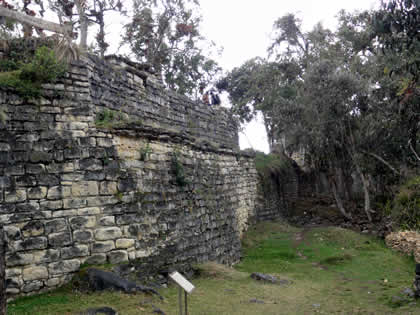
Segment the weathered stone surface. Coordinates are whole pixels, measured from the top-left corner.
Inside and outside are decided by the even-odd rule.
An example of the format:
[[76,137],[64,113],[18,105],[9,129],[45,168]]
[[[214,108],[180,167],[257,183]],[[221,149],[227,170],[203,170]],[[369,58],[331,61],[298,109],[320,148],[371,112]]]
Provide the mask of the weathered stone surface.
[[48,234],[60,232],[68,230],[68,228],[67,221],[64,219],[55,219],[53,220],[45,221],[45,232],[48,236]]
[[53,233],[48,235],[48,242],[51,247],[63,247],[67,245],[71,244],[72,240],[71,239],[71,233],[69,232],[62,232],[58,233]]
[[70,219],[70,223],[72,228],[75,229],[87,228],[91,228],[96,226],[96,217],[92,216],[80,216],[78,217],[74,217]]
[[76,259],[72,259],[74,260],[63,260],[58,262],[52,263],[48,265],[49,274],[54,275],[66,274],[71,273],[77,271],[80,267],[80,261]]
[[111,226],[115,225],[115,217],[113,216],[106,216],[104,217],[99,220],[99,224],[105,226]]
[[23,271],[23,280],[25,281],[38,280],[44,279],[48,279],[48,271],[46,267],[42,266],[35,266],[33,267],[24,268]]
[[115,264],[123,262],[128,261],[128,254],[126,251],[122,250],[115,250],[117,251],[112,251],[107,254],[108,255],[108,259],[111,264]]
[[[8,92],[0,93],[0,102],[9,116],[8,124],[0,131],[4,144],[0,144],[0,211],[0,224],[4,225],[8,240],[7,267],[21,270],[8,273],[14,278],[8,280],[8,292],[13,294],[37,291],[58,286],[66,282],[82,263],[112,263],[141,258],[141,262],[155,268],[168,269],[171,264],[183,264],[212,260],[230,264],[239,260],[240,236],[255,215],[257,176],[251,156],[237,152],[237,126],[229,112],[221,108],[210,108],[165,90],[159,82],[146,72],[139,78],[123,69],[133,65],[119,64],[124,74],[116,75],[112,67],[94,58],[88,58],[69,68],[71,73],[66,79],[66,91],[63,84],[46,86],[45,95],[38,105],[22,100]],[[117,124],[124,128],[99,129],[94,122],[106,111],[113,112],[118,119]],[[29,268],[47,268],[47,278],[37,279],[45,270],[38,269],[31,278]]]
[[109,181],[105,181],[100,183],[100,194],[103,195],[113,195],[117,193],[118,191],[116,182]]
[[388,234],[385,239],[387,246],[396,250],[404,253],[408,255],[413,255],[417,263],[420,263],[420,233],[413,231],[405,231],[401,232],[396,232]]
[[102,264],[106,263],[107,259],[107,258],[106,254],[102,254],[98,253],[100,254],[94,254],[90,256],[90,257],[86,259],[84,263],[90,265],[95,265]]
[[78,257],[84,257],[89,255],[89,249],[87,245],[79,245],[71,247],[66,247],[61,249],[61,255],[62,259],[66,259]]
[[85,182],[74,182],[71,188],[72,194],[74,197],[87,196],[94,196],[99,194],[98,183],[94,181],[89,181]]
[[93,232],[89,230],[77,230],[73,232],[73,237],[75,242],[82,243],[88,243],[92,241],[93,241],[94,237]]
[[35,187],[28,189],[28,199],[44,199],[47,195],[47,187],[38,186],[36,187]]
[[106,228],[101,228],[96,230],[95,235],[96,240],[103,241],[107,240],[111,240],[116,239],[122,236],[122,233],[120,228],[116,227],[108,227]]
[[10,248],[14,250],[15,251],[25,251],[37,249],[45,249],[47,246],[47,239],[44,237],[32,237],[24,240],[14,241],[9,244]]
[[135,242],[133,239],[117,239],[116,242],[116,248],[121,248],[119,249],[125,248],[129,248],[134,246]]
[[115,247],[114,241],[106,241],[102,242],[97,242],[93,244],[92,245],[92,253],[103,253],[108,252],[114,249]]
[[26,238],[38,236],[40,236],[44,234],[44,224],[40,221],[31,221],[27,223],[21,228],[21,229],[23,236]]

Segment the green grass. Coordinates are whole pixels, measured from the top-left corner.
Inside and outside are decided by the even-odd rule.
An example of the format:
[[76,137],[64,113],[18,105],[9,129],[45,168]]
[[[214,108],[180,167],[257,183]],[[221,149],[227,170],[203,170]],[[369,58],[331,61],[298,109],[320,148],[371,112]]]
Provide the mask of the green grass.
[[[420,314],[420,302],[415,303],[412,299],[395,300],[394,296],[402,296],[401,292],[404,288],[413,286],[415,264],[412,258],[403,256],[386,248],[382,241],[344,229],[330,228],[297,229],[280,223],[263,223],[251,228],[243,240],[243,259],[234,269],[211,263],[198,266],[199,276],[192,281],[197,288],[189,298],[189,306],[190,314],[230,314],[251,315],[260,314]],[[76,314],[81,311],[94,306],[109,306],[118,310],[120,314],[152,314],[154,304],[168,314],[177,314],[177,288],[173,285],[159,291],[165,298],[164,303],[156,298],[142,294],[130,295],[112,292],[85,294],[79,293],[70,285],[51,293],[17,300],[9,305],[9,314]],[[277,285],[261,283],[250,278],[252,272],[268,273],[289,281],[289,285]],[[256,300],[265,301],[261,304],[252,302]]]

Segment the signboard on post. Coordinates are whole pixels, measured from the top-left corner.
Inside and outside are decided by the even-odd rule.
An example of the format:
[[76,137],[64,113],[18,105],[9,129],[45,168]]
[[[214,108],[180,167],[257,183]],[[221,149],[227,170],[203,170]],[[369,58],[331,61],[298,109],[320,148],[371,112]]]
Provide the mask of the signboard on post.
[[182,298],[182,291],[184,291],[185,303],[185,310],[184,315],[188,315],[188,312],[187,295],[190,294],[195,288],[196,287],[178,272],[176,271],[172,273],[168,276],[179,286],[179,295],[178,293],[179,301],[179,305],[180,315],[183,315]]
[[183,276],[178,272],[176,271],[169,275],[173,281],[175,281],[185,292],[190,293],[195,289],[194,285],[190,282]]

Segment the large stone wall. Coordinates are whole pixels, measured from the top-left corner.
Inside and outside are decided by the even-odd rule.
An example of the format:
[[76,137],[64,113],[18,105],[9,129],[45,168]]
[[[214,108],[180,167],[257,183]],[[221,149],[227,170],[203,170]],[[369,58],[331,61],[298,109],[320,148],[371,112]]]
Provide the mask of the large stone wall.
[[[8,115],[8,121],[0,126],[0,223],[4,228],[7,240],[6,267],[7,291],[10,296],[38,292],[62,285],[84,264],[117,263],[130,260],[177,265],[210,260],[230,264],[240,259],[240,236],[254,215],[257,187],[257,177],[252,156],[239,152],[236,122],[225,109],[206,106],[165,90],[155,76],[131,63],[115,58],[105,62],[92,57],[71,66],[65,79],[55,85],[45,85],[42,99],[36,100],[25,100],[8,91],[0,91],[0,104]],[[105,124],[103,120],[111,113],[113,118]]]

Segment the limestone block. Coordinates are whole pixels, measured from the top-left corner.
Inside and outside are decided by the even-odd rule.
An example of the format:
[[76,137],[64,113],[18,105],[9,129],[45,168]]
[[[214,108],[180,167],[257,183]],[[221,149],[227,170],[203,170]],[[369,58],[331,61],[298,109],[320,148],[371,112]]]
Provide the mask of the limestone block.
[[92,158],[88,158],[79,161],[80,169],[84,170],[85,171],[98,171],[103,169],[103,163],[101,160]]
[[128,255],[127,251],[122,250],[118,250],[116,251],[112,251],[108,253],[108,259],[111,264],[115,264],[123,262],[128,261]]
[[23,280],[25,281],[38,280],[44,279],[48,279],[48,270],[46,267],[42,266],[32,266],[23,269]]
[[5,274],[7,279],[17,278],[18,277],[22,275],[22,269],[20,268],[9,268],[8,270],[7,268]]
[[47,286],[52,288],[53,287],[57,287],[64,283],[63,282],[62,278],[58,277],[57,278],[53,278],[49,279],[48,280],[46,283]]
[[103,242],[97,242],[93,244],[92,245],[92,253],[103,253],[108,252],[116,248],[115,247],[114,241],[105,241]]
[[58,200],[56,201],[41,201],[40,204],[41,208],[53,210],[62,209],[63,207],[63,202],[62,200]]
[[105,226],[111,226],[115,225],[115,216],[104,216],[106,217],[102,217],[99,221],[99,224]]
[[47,234],[61,232],[66,231],[68,227],[65,219],[53,219],[55,220],[50,220],[45,222],[45,233]]
[[25,170],[23,165],[13,165],[4,169],[4,174],[8,176],[12,176],[23,175],[25,174]]
[[101,228],[96,230],[95,232],[95,236],[96,240],[102,241],[109,240],[113,240],[121,237],[122,235],[121,229],[117,227],[109,227],[107,228]]
[[125,249],[129,248],[134,246],[135,242],[133,239],[117,239],[116,242],[116,248]]
[[25,283],[22,289],[23,292],[26,293],[32,292],[40,290],[43,286],[43,282],[38,280],[34,281],[32,281]]
[[99,147],[109,147],[113,146],[113,142],[112,139],[106,138],[97,138],[96,140],[98,148]]
[[93,233],[91,230],[77,230],[73,232],[73,238],[75,242],[80,243],[88,243],[93,241],[94,240]]
[[74,217],[69,220],[72,228],[73,229],[91,228],[96,226],[96,217],[92,216],[77,216],[79,217]]
[[33,256],[33,260],[32,263],[38,264],[42,263],[46,263],[56,261],[60,258],[60,252],[57,248],[57,250],[53,249],[46,249],[48,250],[34,251],[32,252]]
[[117,193],[118,191],[116,182],[105,181],[100,183],[100,194],[103,195],[113,195]]
[[101,213],[101,209],[98,207],[92,207],[88,208],[83,208],[78,210],[78,216],[85,216],[92,215],[96,215]]
[[94,181],[88,181],[84,182],[74,182],[71,188],[73,197],[90,196],[94,196],[99,194],[98,183]]
[[45,249],[47,246],[47,239],[44,237],[34,237],[23,240],[15,241],[10,243],[9,245],[12,250],[17,251],[24,251],[38,249]]
[[56,218],[63,217],[67,217],[76,216],[77,214],[77,210],[75,209],[73,210],[66,210],[54,211],[53,213],[53,217]]
[[5,201],[10,203],[14,203],[21,202],[25,201],[27,198],[26,190],[24,189],[18,189],[14,191],[6,191],[5,194]]
[[44,226],[42,222],[40,221],[30,221],[30,222],[24,225],[21,229],[23,236],[26,238],[38,236],[40,236],[44,234]]
[[48,241],[50,246],[53,247],[62,247],[68,245],[72,243],[71,237],[71,233],[69,232],[62,232],[58,233],[53,233],[48,235]]
[[47,187],[41,186],[36,186],[38,187],[33,187],[28,189],[28,199],[44,199],[47,195]]
[[9,241],[12,240],[17,240],[21,238],[22,236],[21,231],[19,226],[15,226],[11,225],[9,226],[4,226],[4,229],[3,227],[6,236]]
[[34,258],[33,254],[20,252],[21,253],[15,253],[17,252],[10,254],[9,253],[6,257],[6,266],[11,267],[17,266],[28,265],[32,263]]
[[78,257],[84,257],[89,255],[89,249],[87,245],[75,245],[77,246],[70,247],[66,247],[61,249],[61,255],[62,259],[66,259]]
[[96,254],[92,255],[85,260],[84,263],[90,265],[95,265],[102,264],[106,263],[107,259],[107,258],[106,254],[98,253],[100,254]]
[[50,187],[48,190],[47,199],[51,200],[55,200],[65,198],[67,198],[71,196],[71,187],[55,186],[54,187]]
[[52,275],[57,275],[70,273],[79,270],[80,266],[80,261],[77,259],[73,259],[71,260],[63,260],[58,262],[50,263],[48,266],[49,274]]
[[84,198],[72,198],[70,199],[64,199],[63,202],[62,200],[64,209],[76,209],[85,207],[87,204],[87,200]]

